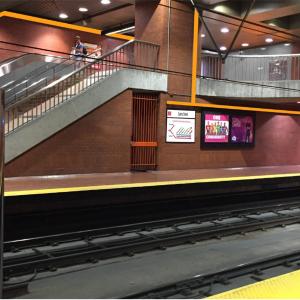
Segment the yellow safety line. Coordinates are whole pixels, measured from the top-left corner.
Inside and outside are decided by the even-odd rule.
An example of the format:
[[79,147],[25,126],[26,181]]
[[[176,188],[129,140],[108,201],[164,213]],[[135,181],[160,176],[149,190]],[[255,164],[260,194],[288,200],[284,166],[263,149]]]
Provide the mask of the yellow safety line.
[[198,45],[199,25],[199,14],[196,8],[195,7],[194,14],[194,25],[193,42],[193,46],[192,65],[192,77],[191,96],[191,101],[194,105],[196,102],[196,98],[197,80],[197,76],[198,56]]
[[300,271],[295,271],[290,273],[279,276],[272,278],[256,283],[235,289],[209,297],[209,299],[300,299]]
[[248,176],[216,178],[199,179],[185,180],[169,181],[153,182],[139,183],[119,184],[92,186],[77,187],[59,188],[41,189],[33,190],[13,191],[9,191],[5,192],[5,197],[16,196],[35,195],[40,194],[44,194],[65,193],[74,192],[89,191],[104,190],[119,189],[132,188],[153,187],[157,186],[178,185],[190,184],[201,183],[213,183],[218,182],[239,181],[245,180],[266,179],[282,178],[291,177],[295,177],[300,176],[300,173],[288,173],[286,174],[258,175],[254,176]]
[[[8,17],[37,23],[42,24],[63,28],[79,31],[86,32],[99,35],[101,34],[102,30],[98,29],[81,26],[67,23],[58,21],[51,20],[43,18],[30,16],[28,15],[22,14],[6,11],[2,11],[0,14],[0,18],[3,17]],[[114,38],[125,40],[132,40],[135,38],[130,36],[119,34],[107,34],[107,36]]]
[[281,114],[296,115],[300,115],[300,111],[282,110],[276,109],[272,109],[253,107],[249,107],[245,106],[245,107],[242,106],[224,105],[213,104],[199,103],[181,102],[179,101],[167,101],[167,105],[179,106],[196,107],[208,108],[227,109],[233,110],[250,111],[261,112],[270,113]]

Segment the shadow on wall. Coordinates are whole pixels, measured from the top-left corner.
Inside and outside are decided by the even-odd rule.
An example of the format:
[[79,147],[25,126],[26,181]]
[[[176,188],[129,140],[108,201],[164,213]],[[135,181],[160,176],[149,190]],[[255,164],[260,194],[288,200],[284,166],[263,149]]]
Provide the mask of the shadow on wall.
[[300,156],[298,155],[300,152],[300,118],[295,116],[279,115],[265,114],[263,113],[258,115],[256,122],[256,135],[255,148],[244,151],[242,154],[247,166],[262,166],[289,165],[300,164]]

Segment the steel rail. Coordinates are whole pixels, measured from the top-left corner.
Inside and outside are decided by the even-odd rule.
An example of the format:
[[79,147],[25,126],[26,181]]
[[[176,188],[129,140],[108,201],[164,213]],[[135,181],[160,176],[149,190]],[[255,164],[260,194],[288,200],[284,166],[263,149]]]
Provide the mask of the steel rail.
[[173,224],[180,225],[188,224],[192,222],[207,221],[217,219],[229,218],[233,216],[238,216],[253,213],[257,213],[276,212],[280,210],[295,208],[300,207],[300,201],[293,200],[283,204],[277,202],[272,204],[262,205],[261,203],[252,207],[242,208],[243,209],[237,208],[219,207],[219,211],[210,213],[204,212],[184,217],[178,217],[145,222],[141,222],[128,225],[123,225],[111,227],[107,227],[98,229],[93,229],[53,235],[23,239],[4,242],[4,251],[9,252],[15,252],[29,248],[41,247],[47,245],[56,245],[67,242],[72,242],[80,240],[84,237],[88,239],[94,238],[105,235],[130,233],[140,229],[149,230],[156,229],[168,226]]
[[167,231],[155,233],[154,231],[144,232],[146,228],[142,228],[133,235],[125,237],[123,232],[112,241],[94,241],[92,237],[86,239],[82,239],[83,244],[79,245],[70,245],[61,249],[56,249],[53,247],[49,250],[33,248],[33,254],[28,255],[22,254],[15,257],[5,259],[4,264],[4,270],[5,278],[12,276],[18,276],[51,270],[55,271],[58,268],[67,267],[76,264],[76,265],[88,262],[96,262],[100,259],[110,258],[125,255],[135,255],[133,254],[157,249],[161,249],[186,243],[194,243],[199,241],[248,232],[293,224],[300,222],[300,213],[291,215],[287,213],[284,214],[276,213],[276,216],[261,219],[245,215],[239,217],[241,221],[231,224],[218,223],[218,218],[209,225],[202,227],[197,227],[179,228],[179,225],[175,224],[166,227]]
[[231,280],[247,275],[252,276],[253,282],[263,280],[260,276],[262,275],[264,271],[280,266],[289,267],[293,267],[293,263],[298,265],[295,269],[299,268],[300,262],[300,251],[294,251],[289,253],[281,255],[277,255],[240,265],[235,266],[232,268],[224,269],[220,271],[206,274],[202,274],[196,277],[193,277],[189,279],[177,282],[139,293],[131,294],[124,297],[123,299],[135,299],[150,298],[154,299],[161,298],[192,298],[197,296],[198,298],[207,297],[212,295],[212,287],[216,284],[221,284],[225,286],[229,284]]

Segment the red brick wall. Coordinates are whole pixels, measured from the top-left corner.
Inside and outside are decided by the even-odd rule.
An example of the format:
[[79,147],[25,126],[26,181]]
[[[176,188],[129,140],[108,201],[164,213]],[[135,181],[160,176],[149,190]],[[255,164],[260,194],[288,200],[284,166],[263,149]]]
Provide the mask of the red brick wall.
[[130,163],[131,118],[131,105],[132,95],[131,91],[126,91],[73,124],[64,129],[48,139],[6,165],[5,172],[5,176],[9,177],[16,176],[51,175],[80,173],[115,172],[122,172],[129,171]]
[[165,142],[165,138],[166,118],[165,120],[166,107],[163,100],[160,113],[159,150],[159,170],[180,169],[217,168],[263,166],[300,164],[300,117],[268,114],[269,113],[256,113],[256,144],[254,148],[225,150],[219,149],[215,150],[209,149],[205,150],[200,148],[200,111],[196,115],[196,142],[193,144],[175,144]]
[[[190,74],[192,69],[193,33],[193,11],[190,4],[180,3],[176,1],[171,1],[170,19],[170,23],[168,22],[169,18],[169,0],[162,0],[158,1],[141,1],[137,2],[136,7],[135,19],[136,25],[136,38],[152,42],[160,45],[160,68],[167,69],[167,61],[169,56],[169,70],[184,73]],[[191,79],[183,75],[178,75],[169,74],[169,85],[168,89],[170,93],[181,94],[190,94],[191,88]]]
[[[112,100],[30,150],[7,165],[5,170],[6,176],[22,176],[108,172],[124,172],[130,170],[130,156],[132,92],[127,91]],[[300,117],[296,117],[263,113],[257,113],[256,122],[256,143],[255,148],[226,150],[204,150],[200,148],[200,113],[196,113],[196,142],[192,144],[177,144],[165,142],[166,119],[166,109],[165,100],[169,98],[162,94],[159,116],[158,149],[158,160],[159,170],[195,169],[208,168],[245,167],[300,164]]]
[[[32,53],[63,55],[56,52],[61,52],[70,53],[72,47],[74,43],[74,37],[77,35],[81,35],[81,41],[96,44],[101,44],[104,52],[115,47],[120,44],[124,43],[124,41],[108,38],[93,34],[60,28],[53,27],[41,24],[8,18],[0,18],[0,41],[7,42],[45,49],[49,50],[50,52],[39,50],[35,50],[25,47],[19,47],[5,44],[0,42],[0,47],[13,50],[19,50]],[[0,62],[8,58],[17,56],[21,54],[14,51],[0,50]]]

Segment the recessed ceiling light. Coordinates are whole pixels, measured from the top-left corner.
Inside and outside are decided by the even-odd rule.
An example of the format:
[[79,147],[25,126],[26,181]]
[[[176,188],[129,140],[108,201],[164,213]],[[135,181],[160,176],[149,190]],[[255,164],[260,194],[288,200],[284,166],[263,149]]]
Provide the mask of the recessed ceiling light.
[[101,4],[107,5],[111,3],[111,1],[109,0],[101,0]]
[[221,46],[220,49],[222,51],[226,51],[228,49],[224,46]]
[[205,34],[201,34],[201,36],[203,39],[206,35]]
[[267,48],[264,47],[260,48],[262,51],[265,51],[266,49]]
[[222,27],[220,31],[223,33],[228,33],[229,31],[230,30],[226,27],[223,27],[223,29]]
[[244,47],[248,47],[249,45],[249,43],[242,43],[241,46]]
[[290,46],[292,44],[290,43],[285,43],[284,46]]
[[68,17],[68,15],[64,13],[60,13],[59,16],[59,18],[63,19],[67,19]]
[[84,7],[80,7],[79,10],[81,12],[87,12],[88,10],[88,9]]
[[266,37],[265,42],[270,43],[274,42],[273,41],[273,39],[271,38],[267,38]]

